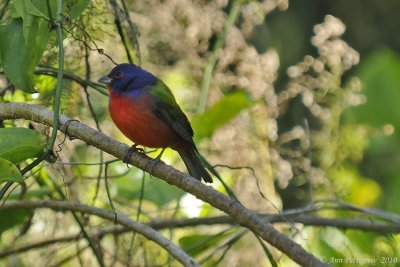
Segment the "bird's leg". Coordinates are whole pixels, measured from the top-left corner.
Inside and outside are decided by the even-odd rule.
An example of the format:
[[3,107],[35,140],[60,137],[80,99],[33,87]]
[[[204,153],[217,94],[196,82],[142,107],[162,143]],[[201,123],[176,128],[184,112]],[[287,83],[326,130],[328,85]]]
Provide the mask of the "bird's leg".
[[159,154],[154,160],[158,162],[159,160],[160,162],[161,157],[164,152],[166,148],[164,148],[166,147],[162,148],[161,152]]
[[144,154],[145,152],[143,148],[139,148],[136,146],[138,146],[137,144],[133,144],[128,150],[126,154],[124,155],[123,159],[123,163],[126,163],[128,165],[129,160],[135,151],[136,152],[142,153]]
[[150,175],[151,175],[153,171],[153,169],[155,165],[156,164],[161,161],[161,157],[165,150],[165,147],[164,147],[156,158],[152,159],[150,165],[149,170],[150,168],[150,173],[149,171]]

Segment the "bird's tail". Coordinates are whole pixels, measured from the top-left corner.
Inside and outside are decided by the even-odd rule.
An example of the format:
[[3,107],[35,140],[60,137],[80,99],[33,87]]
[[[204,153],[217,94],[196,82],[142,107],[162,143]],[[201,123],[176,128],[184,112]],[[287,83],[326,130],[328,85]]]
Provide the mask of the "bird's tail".
[[183,149],[179,149],[178,152],[183,160],[188,170],[190,175],[199,180],[203,179],[204,181],[208,183],[212,183],[213,182],[212,178],[201,162],[201,157],[199,153],[195,147],[187,146],[186,145]]

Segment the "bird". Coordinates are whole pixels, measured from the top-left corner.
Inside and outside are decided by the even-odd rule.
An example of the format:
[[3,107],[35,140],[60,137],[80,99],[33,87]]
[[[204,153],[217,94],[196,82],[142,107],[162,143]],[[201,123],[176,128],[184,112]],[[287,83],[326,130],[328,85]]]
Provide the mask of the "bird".
[[148,71],[134,64],[124,63],[114,67],[109,74],[99,79],[98,82],[106,84],[109,94],[109,112],[114,123],[127,138],[131,140],[134,144],[131,149],[138,151],[136,146],[139,145],[151,148],[162,148],[161,152],[155,159],[160,160],[162,154],[167,147],[171,148],[178,152],[187,168],[190,175],[199,181],[203,180],[208,183],[213,183],[212,178],[202,163],[202,158],[193,140],[194,133],[190,123],[187,117],[178,104],[170,88],[160,79]]

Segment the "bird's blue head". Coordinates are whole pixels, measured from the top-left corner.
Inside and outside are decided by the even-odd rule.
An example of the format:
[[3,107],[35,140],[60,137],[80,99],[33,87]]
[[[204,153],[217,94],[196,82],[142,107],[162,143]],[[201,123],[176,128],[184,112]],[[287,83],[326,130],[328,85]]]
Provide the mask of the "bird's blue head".
[[157,79],[154,75],[147,71],[133,64],[123,63],[125,64],[120,64],[113,68],[109,74],[99,79],[98,82],[106,84],[111,91],[120,93],[124,92],[128,92],[132,91],[136,89],[141,89],[147,86],[155,85],[157,83]]

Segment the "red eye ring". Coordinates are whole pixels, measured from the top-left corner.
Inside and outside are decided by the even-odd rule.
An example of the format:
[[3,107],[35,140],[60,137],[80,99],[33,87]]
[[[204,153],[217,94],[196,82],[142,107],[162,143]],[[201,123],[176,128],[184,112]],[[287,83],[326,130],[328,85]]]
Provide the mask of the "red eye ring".
[[117,79],[122,78],[124,74],[124,73],[120,71],[119,71],[115,73],[114,78]]

